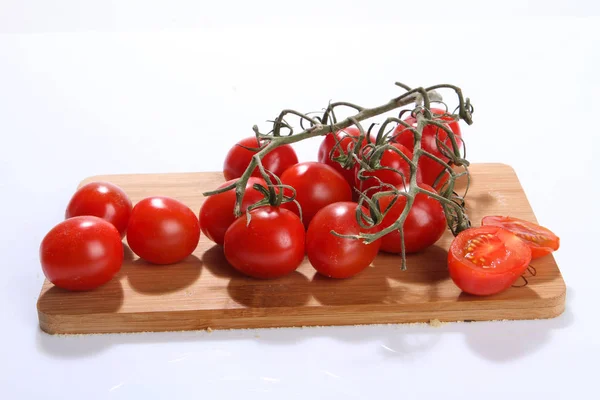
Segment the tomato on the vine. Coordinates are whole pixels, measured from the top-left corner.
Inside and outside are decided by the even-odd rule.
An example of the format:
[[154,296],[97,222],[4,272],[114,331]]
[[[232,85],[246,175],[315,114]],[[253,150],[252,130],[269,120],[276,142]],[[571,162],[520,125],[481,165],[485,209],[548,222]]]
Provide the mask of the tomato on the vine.
[[81,291],[94,289],[110,281],[121,268],[124,256],[123,246],[119,232],[113,225],[105,220],[95,216],[76,216],[63,221],[50,230],[42,240],[39,251],[41,265],[46,278],[56,286],[70,291]]
[[489,295],[501,292],[509,288],[526,270],[531,260],[531,250],[522,240],[512,233],[502,228],[494,226],[485,226],[476,228],[470,228],[460,233],[451,244],[448,256],[448,265],[451,278],[458,287],[465,292],[476,295]]
[[[256,137],[248,137],[241,140],[230,149],[225,158],[223,169],[224,176],[227,181],[241,177],[249,165],[256,152],[248,149],[258,149],[260,146]],[[286,144],[278,147],[266,154],[262,160],[263,167],[279,177],[287,168],[299,162],[296,153],[291,145]],[[255,168],[251,176],[260,177],[261,175],[259,169]]]
[[[436,137],[451,149],[453,148],[451,140],[449,136],[443,129],[433,125],[427,125],[423,128],[421,143],[421,148],[447,163],[450,159],[443,154],[438,148]],[[420,155],[418,167],[422,175],[422,181],[429,185],[433,185],[438,177],[445,168],[436,161],[426,156]],[[445,122],[454,134],[458,147],[462,145],[461,133],[459,123],[451,117],[445,114],[444,110],[433,108],[431,110],[434,115],[434,119],[438,119]],[[412,132],[402,124],[398,124],[392,136],[394,141],[403,145],[412,151],[414,148],[414,136]],[[413,127],[417,127],[417,120],[412,116],[408,116],[404,121]]]
[[[296,199],[300,205],[302,210],[302,219],[305,227],[308,227],[311,220],[318,211],[329,204],[342,201],[351,201],[352,197],[352,192],[351,188],[342,175],[333,168],[328,165],[318,162],[304,162],[295,165],[287,169],[281,176],[281,180],[283,184],[291,186],[296,190]],[[299,215],[298,206],[292,202],[287,202],[283,206]],[[284,194],[291,196],[292,192],[288,189],[284,189]]]
[[196,214],[188,207],[179,201],[169,197],[161,196],[156,196],[143,199],[134,206],[128,228],[127,241],[132,251],[141,258],[151,263],[158,264],[170,264],[178,262],[192,254],[198,244],[200,235],[200,226]]
[[[318,151],[318,161],[332,167],[344,177],[351,187],[355,182],[355,177],[354,168],[345,169],[338,161],[332,159],[340,157],[342,153],[351,156],[354,151],[357,143],[362,150],[367,143],[367,139],[359,140],[360,130],[354,126],[352,126],[334,133],[330,133],[326,135],[321,144]],[[375,140],[372,136],[371,141]]]
[[298,216],[289,210],[280,207],[267,206],[248,211],[251,219],[249,224],[246,215],[239,218],[230,226],[225,235],[224,246],[224,251],[227,261],[238,271],[248,276],[263,279],[277,278],[288,274],[295,270],[304,259],[305,251],[305,229]]
[[[210,196],[206,198],[200,209],[199,217],[201,230],[207,238],[222,246],[224,242],[225,233],[229,227],[236,219],[233,211],[236,200],[235,188],[225,192]],[[250,177],[247,183],[246,188],[242,202],[242,212],[245,213],[248,207],[262,200],[264,196],[261,192],[253,188],[254,184],[267,185],[262,178]],[[220,189],[233,183],[238,180],[236,179],[225,182],[219,186]]]
[[536,259],[551,253],[559,248],[560,244],[560,239],[553,232],[546,228],[532,222],[512,217],[502,216],[485,216],[482,221],[482,226],[497,226],[510,231],[520,238],[530,247],[532,254],[532,259]]
[[[306,245],[307,256],[312,266],[322,275],[334,278],[347,278],[355,275],[367,268],[375,258],[380,248],[381,240],[379,239],[369,244],[365,244],[361,239],[345,238],[334,235],[331,231],[344,235],[357,235],[361,233],[375,233],[374,229],[369,230],[361,227],[356,218],[357,203],[349,202],[339,202],[328,205],[316,214],[308,227]],[[367,209],[363,207],[363,213],[368,214]]]
[[[415,197],[414,201],[403,225],[405,253],[415,253],[423,250],[437,242],[445,232],[447,224],[443,208],[439,201],[431,197],[424,193],[418,193]],[[398,195],[396,200],[388,211],[380,225],[380,229],[385,229],[395,222],[400,216],[404,209],[407,202],[406,196]],[[396,253],[402,253],[400,232],[396,230],[382,237],[381,250],[385,252]],[[385,211],[397,196],[391,194],[383,196],[379,200],[380,211]],[[424,184],[419,184],[421,188],[435,193],[435,190],[429,186]]]
[[65,211],[65,218],[88,215],[99,217],[114,225],[123,238],[125,235],[132,208],[131,201],[125,192],[118,186],[108,182],[92,182],[83,186],[76,191],[72,197]]

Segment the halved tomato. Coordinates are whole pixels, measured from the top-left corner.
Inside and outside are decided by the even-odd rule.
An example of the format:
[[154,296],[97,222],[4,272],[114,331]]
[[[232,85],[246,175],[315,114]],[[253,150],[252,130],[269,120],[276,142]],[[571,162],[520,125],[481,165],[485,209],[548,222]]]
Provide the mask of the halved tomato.
[[560,244],[560,239],[553,232],[546,228],[532,222],[512,217],[504,216],[485,216],[482,221],[482,226],[498,226],[510,231],[520,238],[530,247],[532,254],[532,259],[536,259],[551,253],[559,248]]
[[460,233],[451,244],[448,256],[448,265],[451,278],[458,287],[465,292],[476,295],[489,295],[501,292],[510,287],[526,270],[531,260],[531,250],[524,242],[511,232],[496,226],[484,226],[476,228],[470,228]]

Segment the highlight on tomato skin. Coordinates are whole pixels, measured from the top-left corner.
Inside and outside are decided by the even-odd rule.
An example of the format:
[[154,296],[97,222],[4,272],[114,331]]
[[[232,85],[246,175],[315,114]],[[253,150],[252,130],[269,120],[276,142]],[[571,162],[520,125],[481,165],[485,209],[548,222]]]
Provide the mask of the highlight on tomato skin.
[[536,259],[542,257],[555,251],[560,247],[560,238],[554,234],[551,230],[532,222],[513,217],[505,216],[487,216],[482,219],[482,226],[497,226],[512,232],[530,247],[532,254],[532,259]]
[[475,228],[470,228],[460,233],[451,244],[448,256],[448,264],[450,276],[454,283],[464,292],[475,295],[490,295],[499,293],[511,287],[514,283],[524,272],[531,261],[531,250],[524,242],[511,232],[502,228],[493,226],[484,226]]

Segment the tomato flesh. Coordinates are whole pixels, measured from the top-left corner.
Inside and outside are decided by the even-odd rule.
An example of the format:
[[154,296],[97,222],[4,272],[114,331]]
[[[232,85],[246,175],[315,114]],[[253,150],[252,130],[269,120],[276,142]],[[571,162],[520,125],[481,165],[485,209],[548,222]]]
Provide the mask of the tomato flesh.
[[501,292],[509,288],[526,270],[531,260],[531,249],[512,233],[496,226],[485,226],[477,228],[470,228],[460,233],[451,244],[448,256],[448,263],[450,275],[455,284],[464,292],[476,295],[489,295]]
[[502,216],[485,216],[482,221],[482,226],[497,226],[503,228],[512,232],[522,240],[530,247],[532,254],[532,259],[536,259],[551,253],[559,248],[560,244],[560,239],[550,230],[537,224],[524,220],[512,217]]

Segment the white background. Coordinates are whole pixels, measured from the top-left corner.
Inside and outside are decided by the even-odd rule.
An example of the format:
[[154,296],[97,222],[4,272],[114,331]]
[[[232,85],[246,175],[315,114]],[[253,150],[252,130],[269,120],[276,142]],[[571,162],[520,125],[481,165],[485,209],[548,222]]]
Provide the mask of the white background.
[[[600,52],[600,6],[598,2],[528,1],[481,2],[469,1],[388,2],[380,1],[250,1],[246,2],[62,1],[1,1],[0,10],[0,272],[0,398],[226,398],[234,395],[260,399],[331,398],[480,398],[533,397],[546,399],[594,397],[599,352],[597,239],[598,235],[598,128]],[[568,287],[567,311],[553,320],[443,325],[388,326],[65,337],[53,337],[39,332],[35,304],[43,279],[37,253],[41,237],[63,217],[64,207],[79,180],[94,174],[220,170],[224,152],[241,137],[251,135],[251,125],[273,118],[280,109],[319,110],[330,100],[345,100],[367,105],[381,104],[400,92],[392,85],[397,79],[413,86],[446,83],[458,84],[475,104],[474,125],[463,129],[472,162],[503,162],[514,166],[540,222],[560,234],[563,247],[555,254]],[[318,140],[297,146],[301,160],[315,159]]]

